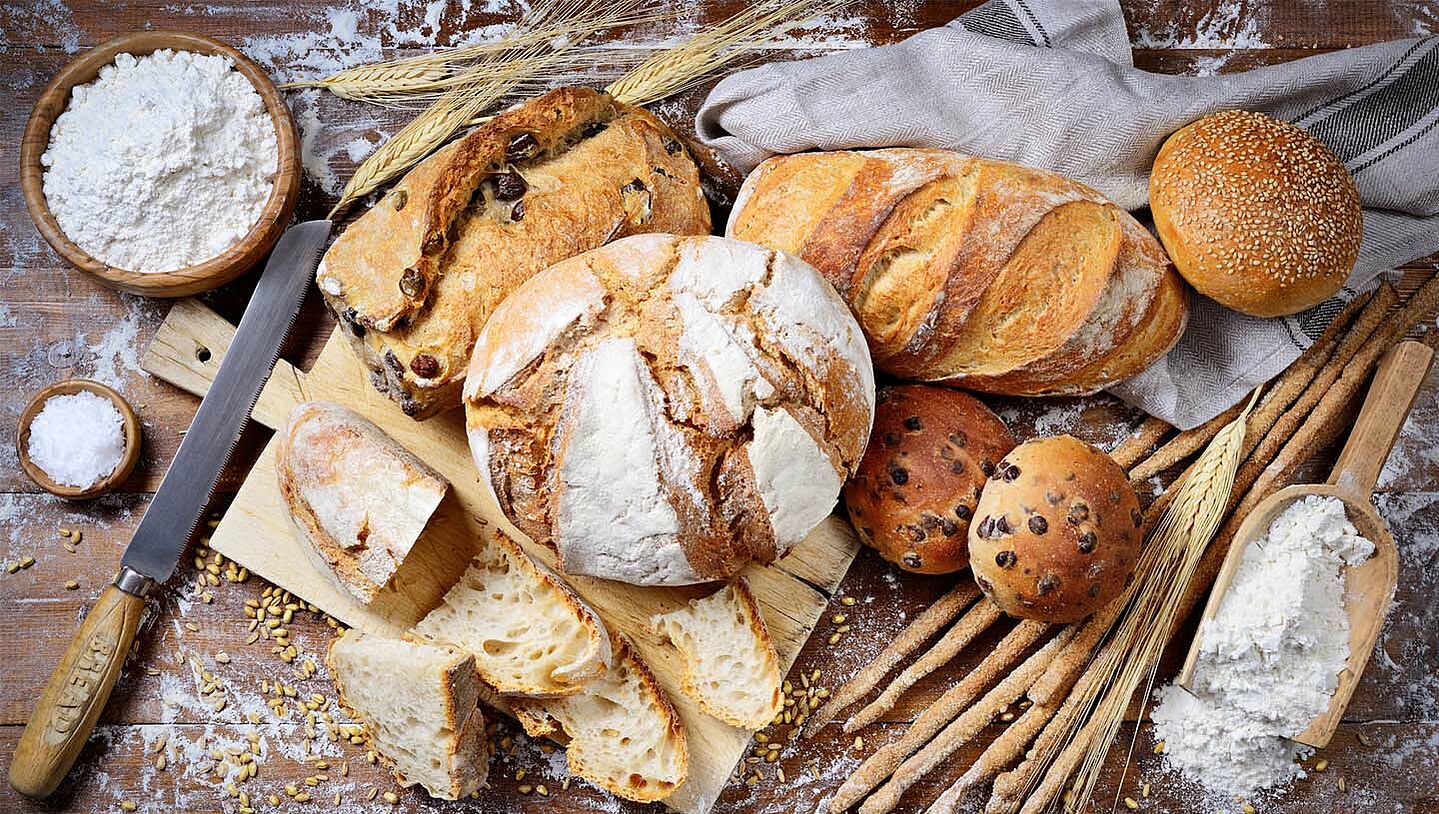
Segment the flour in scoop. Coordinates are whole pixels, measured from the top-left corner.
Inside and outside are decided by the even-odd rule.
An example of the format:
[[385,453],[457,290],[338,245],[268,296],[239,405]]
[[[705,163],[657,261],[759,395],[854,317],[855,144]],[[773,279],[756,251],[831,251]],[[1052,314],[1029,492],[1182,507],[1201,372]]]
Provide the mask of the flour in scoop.
[[278,159],[276,130],[254,85],[224,56],[162,50],[140,57],[122,52],[90,84],[73,87],[68,105],[52,126],[49,145],[42,157],[44,196],[62,231],[86,253],[114,268],[150,273],[166,272],[207,261],[239,242],[257,221],[271,192]]
[[1215,793],[1244,795],[1286,782],[1303,773],[1297,762],[1308,750],[1291,739],[1326,709],[1348,658],[1350,624],[1345,611],[1343,567],[1365,561],[1375,549],[1348,520],[1342,500],[1310,495],[1291,504],[1276,517],[1264,536],[1251,543],[1215,616],[1199,628],[1201,646],[1192,681],[1194,695],[1173,684],[1162,689],[1152,716],[1168,762]]
[[81,391],[71,394],[50,396],[31,420],[27,452],[30,458],[52,481],[64,485],[85,488],[110,475],[123,460],[126,444],[122,416],[111,400],[90,391]]

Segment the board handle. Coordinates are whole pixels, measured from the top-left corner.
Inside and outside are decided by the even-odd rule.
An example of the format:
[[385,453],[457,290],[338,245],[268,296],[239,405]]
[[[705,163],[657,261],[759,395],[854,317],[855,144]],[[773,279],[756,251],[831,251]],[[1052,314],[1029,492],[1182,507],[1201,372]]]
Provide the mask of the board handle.
[[9,784],[20,794],[41,800],[55,791],[76,760],[109,697],[135,637],[144,606],[144,596],[153,581],[128,568],[123,568],[113,584],[105,588],[75,633],[59,663],[44,686],[13,755],[9,773]]
[[1385,462],[1404,424],[1427,374],[1434,352],[1425,344],[1413,340],[1400,342],[1382,357],[1356,422],[1327,482],[1366,502],[1372,493]]

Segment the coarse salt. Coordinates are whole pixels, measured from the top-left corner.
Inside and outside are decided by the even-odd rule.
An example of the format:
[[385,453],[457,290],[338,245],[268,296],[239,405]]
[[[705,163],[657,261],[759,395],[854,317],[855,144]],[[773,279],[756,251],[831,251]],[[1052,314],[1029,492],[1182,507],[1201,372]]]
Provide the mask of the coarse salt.
[[65,234],[89,255],[115,268],[146,273],[166,272],[208,261],[240,241],[256,223],[271,193],[278,160],[276,130],[254,85],[224,56],[161,49],[147,56],[120,54],[91,83],[73,88],[67,107],[52,125],[49,144],[42,158],[45,202]]
[[30,458],[52,481],[63,485],[85,488],[111,474],[122,461],[126,444],[121,413],[109,399],[89,391],[82,391],[72,394],[51,396],[31,421],[27,452]]
[[1304,774],[1296,761],[1309,751],[1291,739],[1327,708],[1349,655],[1349,620],[1345,609],[1343,568],[1365,560],[1375,549],[1347,519],[1343,502],[1333,497],[1307,496],[1292,503],[1275,518],[1263,537],[1250,544],[1217,613],[1199,628],[1200,649],[1192,681],[1193,694],[1173,684],[1162,689],[1152,716],[1168,762],[1212,791],[1223,794],[1246,794],[1281,784]]

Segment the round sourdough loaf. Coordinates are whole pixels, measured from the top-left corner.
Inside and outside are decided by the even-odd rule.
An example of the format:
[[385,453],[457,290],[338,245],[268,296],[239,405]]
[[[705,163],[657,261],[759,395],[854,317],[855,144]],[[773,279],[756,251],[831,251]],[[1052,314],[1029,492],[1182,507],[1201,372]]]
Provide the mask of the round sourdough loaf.
[[770,158],[746,178],[728,224],[727,235],[800,256],[821,271],[850,305],[864,328],[877,368],[902,379],[942,382],[974,390],[1018,396],[1091,393],[1140,372],[1169,350],[1183,333],[1189,293],[1156,239],[1130,215],[1087,186],[1049,171],[942,150],[898,148],[867,151],[811,153]]
[[1296,125],[1258,113],[1234,110],[1203,117],[1174,133],[1158,152],[1150,179],[1150,199],[1157,232],[1181,273],[1198,291],[1228,307],[1254,316],[1269,317],[1293,314],[1318,304],[1336,293],[1354,268],[1362,234],[1362,211],[1356,185],[1342,162],[1322,142]]
[[1069,435],[1030,440],[1015,449],[998,464],[982,493],[969,534],[971,565],[978,585],[1005,612],[1016,617],[1054,622],[1072,622],[1089,615],[1119,595],[1129,580],[1139,557],[1142,519],[1138,500],[1122,469],[1103,452]]
[[985,481],[1000,460],[1014,448],[1015,440],[1003,422],[979,400],[961,391],[930,385],[895,385],[878,390],[873,440],[843,494],[846,509],[862,541],[905,570],[928,574],[952,573],[968,566],[968,529]]
[[494,311],[477,340],[464,391],[469,442],[481,477],[505,517],[530,538],[555,545],[564,571],[644,584],[681,584],[728,578],[750,562],[772,562],[830,514],[844,480],[854,471],[865,448],[875,408],[873,371],[861,330],[836,293],[812,267],[788,255],[725,238],[654,235],[627,238],[554,265],[520,286]]

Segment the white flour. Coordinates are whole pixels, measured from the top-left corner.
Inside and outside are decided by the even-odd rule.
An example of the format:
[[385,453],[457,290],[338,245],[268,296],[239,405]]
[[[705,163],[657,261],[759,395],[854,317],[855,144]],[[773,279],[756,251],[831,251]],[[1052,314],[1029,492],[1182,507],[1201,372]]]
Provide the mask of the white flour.
[[255,223],[269,196],[277,162],[276,132],[254,87],[225,57],[164,50],[140,58],[122,53],[92,83],[74,88],[67,108],[52,126],[50,143],[43,157],[45,197],[62,230],[86,253],[114,267],[143,272],[166,272],[212,259],[240,240]]
[[1310,496],[1289,505],[1274,521],[1264,537],[1251,544],[1216,615],[1200,628],[1201,650],[1193,678],[1194,696],[1173,684],[1162,689],[1152,716],[1168,762],[1216,793],[1245,794],[1289,781],[1303,772],[1296,762],[1306,748],[1290,740],[1327,707],[1348,654],[1349,622],[1345,612],[1343,566],[1365,560],[1374,546],[1355,531],[1339,499]]

